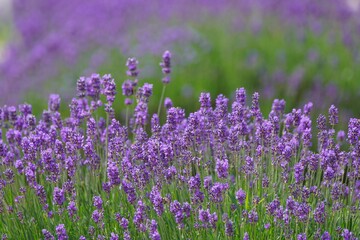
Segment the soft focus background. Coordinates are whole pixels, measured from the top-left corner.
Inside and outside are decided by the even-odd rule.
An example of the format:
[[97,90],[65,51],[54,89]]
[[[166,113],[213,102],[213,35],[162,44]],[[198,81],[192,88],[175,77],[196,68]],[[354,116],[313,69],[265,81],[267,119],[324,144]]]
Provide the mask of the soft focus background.
[[[200,91],[210,91],[213,99],[221,92],[230,98],[237,87],[245,87],[249,93],[259,91],[264,112],[269,112],[273,98],[285,98],[288,111],[309,101],[313,101],[316,112],[326,112],[331,104],[336,104],[340,110],[341,121],[346,122],[349,116],[359,117],[360,109],[358,104],[360,92],[360,27],[359,0],[243,0],[213,1],[205,0],[187,1],[183,0],[173,1],[158,0],[154,1],[136,0],[113,1],[109,0],[0,0],[0,105],[16,105],[25,101],[32,104],[36,114],[40,114],[47,106],[48,93],[59,92],[63,99],[62,109],[66,114],[66,106],[75,92],[76,80],[81,76],[87,76],[95,72],[102,74],[109,73],[115,78],[120,92],[122,82],[127,79],[125,63],[128,57],[136,57],[140,63],[140,83],[147,82],[153,83],[155,94],[151,103],[154,112],[157,107],[162,87],[160,62],[163,50],[170,50],[173,55],[173,67],[172,80],[167,89],[166,95],[171,98],[176,106],[185,107],[188,113],[198,107],[197,102]],[[117,97],[115,105],[117,110],[124,109],[123,99]]]

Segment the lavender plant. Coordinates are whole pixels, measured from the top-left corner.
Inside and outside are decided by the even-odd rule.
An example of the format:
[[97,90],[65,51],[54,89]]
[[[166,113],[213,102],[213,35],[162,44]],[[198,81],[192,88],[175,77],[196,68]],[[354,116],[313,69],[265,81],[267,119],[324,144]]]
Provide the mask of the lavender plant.
[[[166,120],[162,125],[157,114],[149,114],[147,106],[152,94],[152,86],[145,83],[137,89],[134,103],[129,111],[129,121],[127,126],[116,119],[113,104],[117,104],[115,80],[109,75],[95,75],[79,78],[77,86],[77,97],[73,98],[70,105],[70,116],[65,118],[59,113],[60,95],[50,95],[48,109],[43,112],[41,119],[35,119],[30,104],[1,107],[0,174],[0,232],[4,238],[19,239],[237,239],[357,239],[360,235],[359,213],[360,191],[360,120],[353,118],[349,121],[347,133],[335,130],[338,119],[338,108],[330,106],[328,117],[320,114],[315,125],[311,119],[312,103],[306,104],[303,109],[295,109],[285,114],[285,101],[275,99],[268,117],[264,116],[259,106],[259,93],[253,93],[251,104],[247,105],[247,95],[244,88],[237,89],[234,100],[229,109],[229,99],[222,95],[217,96],[214,108],[209,93],[202,93],[199,98],[200,108],[186,116],[184,109],[173,107],[170,99],[165,99]],[[99,113],[103,109],[106,113],[105,119]],[[123,94],[127,97],[129,92],[127,87]],[[317,148],[312,145],[313,141],[318,141]],[[130,71],[138,69],[131,67]]]

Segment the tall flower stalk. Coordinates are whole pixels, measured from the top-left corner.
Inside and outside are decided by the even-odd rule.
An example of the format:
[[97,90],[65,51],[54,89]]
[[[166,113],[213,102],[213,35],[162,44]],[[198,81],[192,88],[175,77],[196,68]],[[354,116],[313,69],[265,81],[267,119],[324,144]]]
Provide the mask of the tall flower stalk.
[[165,51],[162,58],[163,58],[162,63],[161,61],[160,65],[162,68],[162,72],[164,76],[162,80],[163,84],[163,86],[159,104],[157,114],[160,118],[161,107],[162,109],[162,103],[164,98],[166,87],[166,85],[170,83],[171,64],[171,55],[170,51]]

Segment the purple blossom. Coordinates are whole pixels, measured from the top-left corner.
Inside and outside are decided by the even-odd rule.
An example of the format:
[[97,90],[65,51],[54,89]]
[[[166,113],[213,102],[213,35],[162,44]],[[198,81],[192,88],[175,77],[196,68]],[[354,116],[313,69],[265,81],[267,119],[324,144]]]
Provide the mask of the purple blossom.
[[297,240],[306,240],[307,238],[305,233],[302,233],[297,235]]
[[103,217],[103,212],[98,210],[94,210],[96,211],[93,211],[92,216],[93,221],[96,223],[100,223],[102,221]]
[[110,240],[119,240],[119,238],[118,234],[116,234],[112,232],[110,235]]
[[255,210],[251,210],[248,215],[248,219],[249,223],[254,223],[258,222],[258,218],[259,220],[257,212]]
[[69,238],[66,231],[64,224],[59,224],[56,228],[56,233],[58,237],[59,240],[65,240],[69,239]]
[[321,223],[320,224],[325,222],[326,217],[325,204],[324,202],[320,202],[317,206],[314,212],[314,218],[317,223]]
[[136,194],[135,189],[131,183],[124,179],[122,182],[122,187],[127,195],[127,198],[129,202],[133,204],[136,200]]
[[358,239],[353,235],[353,233],[347,229],[343,229],[342,234],[341,232],[341,236],[342,236],[344,240],[354,240]]
[[125,218],[121,218],[120,225],[124,230],[127,229],[128,229],[129,221]]
[[107,171],[108,179],[110,180],[110,184],[113,185],[119,185],[121,181],[119,177],[119,170],[117,165],[116,162],[109,160],[108,163]]
[[163,198],[162,198],[159,190],[155,187],[153,187],[151,192],[150,193],[150,199],[154,207],[154,209],[159,216],[161,216],[164,211],[163,200]]
[[228,160],[225,158],[223,159],[217,159],[216,164],[216,171],[219,178],[227,178],[228,174],[228,170],[229,166]]
[[243,240],[250,240],[249,235],[246,231],[243,238]]
[[181,203],[176,200],[170,203],[170,212],[174,215],[176,223],[179,225],[182,225],[182,222],[184,218],[183,212],[182,208]]
[[225,192],[229,189],[229,184],[227,183],[221,183],[217,182],[213,184],[213,185],[210,189],[209,193],[210,197],[210,200],[213,202],[219,203],[223,201],[223,196]]
[[136,211],[134,215],[133,222],[137,228],[140,232],[144,232],[146,230],[145,225],[144,226],[146,216],[145,215],[145,206],[141,200],[139,200],[137,204],[137,206]]
[[60,106],[60,102],[61,100],[59,95],[57,94],[50,94],[48,104],[48,109],[53,112],[55,112],[59,110]]
[[233,222],[231,220],[227,220],[225,223],[225,232],[226,236],[232,237],[234,234],[234,229]]
[[65,193],[63,189],[56,187],[55,186],[53,193],[53,199],[54,203],[60,206],[62,206],[65,200]]
[[74,201],[70,201],[72,202],[69,202],[69,204],[67,208],[68,212],[70,217],[72,217],[76,214],[77,210],[76,203]]
[[188,182],[190,190],[196,190],[200,188],[201,184],[200,175],[196,175],[196,176],[190,178]]
[[126,65],[128,68],[127,75],[133,77],[137,77],[139,73],[139,72],[137,68],[139,63],[136,58],[128,58],[127,63],[126,61]]
[[93,204],[99,211],[100,209],[101,211],[103,202],[100,196],[94,196],[93,199]]
[[160,65],[162,67],[162,71],[164,75],[164,79],[163,77],[162,81],[164,84],[168,84],[170,82],[170,78],[169,75],[171,72],[171,55],[170,51],[165,51],[162,58],[163,59]]
[[152,221],[151,219],[150,228],[150,238],[153,240],[160,240],[161,238],[157,228],[158,228],[157,223],[154,219]]
[[122,86],[122,93],[123,95],[128,97],[133,95],[134,93],[134,88],[131,80],[128,80],[124,81],[124,82]]
[[338,124],[338,110],[334,105],[331,105],[330,109],[329,107],[329,122],[331,125],[335,125]]
[[236,193],[236,199],[237,199],[239,204],[242,205],[243,205],[246,198],[246,192],[245,192],[241,189],[239,189]]
[[331,240],[331,236],[330,235],[326,230],[321,237],[321,240]]
[[199,212],[199,218],[200,222],[202,222],[204,227],[206,228],[210,227],[211,228],[215,228],[217,223],[218,219],[216,212],[212,213],[211,214],[209,209],[203,210],[204,209],[200,209]]
[[47,240],[55,240],[55,238],[50,232],[45,229],[43,229],[42,232],[44,236],[44,239]]
[[166,97],[164,101],[164,106],[167,110],[173,107],[173,104],[171,99],[167,97]]
[[270,223],[266,223],[264,226],[264,227],[267,231],[271,226],[271,224]]

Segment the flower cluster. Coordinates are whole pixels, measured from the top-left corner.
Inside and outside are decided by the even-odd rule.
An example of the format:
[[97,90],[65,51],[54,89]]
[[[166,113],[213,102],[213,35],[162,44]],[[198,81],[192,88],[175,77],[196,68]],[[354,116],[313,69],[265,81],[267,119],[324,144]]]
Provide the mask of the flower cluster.
[[[337,129],[338,109],[334,106],[330,107],[328,119],[321,114],[317,120],[317,128],[313,128],[311,113],[312,103],[285,113],[285,100],[275,100],[268,117],[264,116],[259,107],[259,94],[254,93],[249,107],[245,88],[237,89],[233,103],[228,107],[229,99],[222,95],[218,95],[213,108],[210,93],[201,93],[198,111],[186,115],[184,109],[168,106],[166,120],[162,124],[157,114],[150,115],[147,108],[152,92],[152,85],[137,80],[136,105],[128,106],[130,113],[130,123],[126,126],[118,120],[112,107],[116,102],[116,81],[109,75],[102,76],[94,74],[88,78],[79,78],[77,86],[77,96],[71,100],[69,117],[59,114],[60,96],[50,95],[48,110],[44,111],[40,119],[36,119],[29,104],[2,107],[0,117],[2,139],[0,143],[0,213],[2,221],[0,233],[16,239],[19,232],[25,231],[23,237],[70,239],[137,239],[204,238],[271,239],[280,237],[289,239],[332,238],[355,239],[359,238],[360,166],[360,119],[351,118],[346,132]],[[128,59],[128,76],[138,77],[137,60]],[[164,59],[163,69],[171,66],[164,63],[169,60]]]

